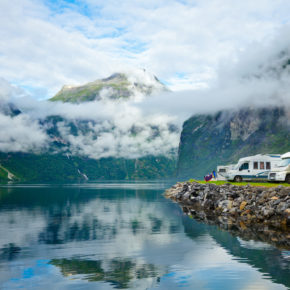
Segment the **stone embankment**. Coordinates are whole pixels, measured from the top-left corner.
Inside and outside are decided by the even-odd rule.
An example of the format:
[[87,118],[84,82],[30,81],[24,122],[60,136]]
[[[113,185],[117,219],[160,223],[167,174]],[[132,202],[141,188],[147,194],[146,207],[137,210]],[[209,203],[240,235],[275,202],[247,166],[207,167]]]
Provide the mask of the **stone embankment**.
[[256,239],[263,240],[284,248],[290,248],[290,187],[279,186],[270,188],[266,187],[258,187],[249,185],[243,186],[238,186],[230,184],[218,185],[210,183],[206,184],[202,184],[195,182],[178,183],[166,191],[165,196],[177,202],[181,205],[184,212],[196,219],[211,224],[215,224],[232,232],[240,233],[251,238],[256,237]]

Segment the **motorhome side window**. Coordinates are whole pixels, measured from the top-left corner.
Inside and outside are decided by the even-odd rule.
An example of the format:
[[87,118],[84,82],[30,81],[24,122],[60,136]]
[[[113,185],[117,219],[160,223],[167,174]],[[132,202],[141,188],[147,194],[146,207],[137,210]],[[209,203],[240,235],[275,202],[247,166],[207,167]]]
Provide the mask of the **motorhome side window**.
[[253,167],[253,169],[258,169],[258,162],[254,162]]
[[265,168],[264,162],[260,162],[260,169],[264,170]]
[[271,163],[270,162],[266,162],[266,169],[269,170],[271,169]]
[[249,163],[243,163],[240,167],[239,169],[240,171],[249,169]]

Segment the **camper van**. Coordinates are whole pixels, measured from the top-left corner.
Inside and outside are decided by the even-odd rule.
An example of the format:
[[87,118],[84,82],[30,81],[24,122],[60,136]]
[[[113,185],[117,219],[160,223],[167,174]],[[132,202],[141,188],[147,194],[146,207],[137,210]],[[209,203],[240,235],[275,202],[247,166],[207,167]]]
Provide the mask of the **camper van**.
[[257,181],[263,180],[267,181],[269,173],[271,169],[276,167],[281,161],[281,154],[269,154],[265,155],[259,154],[258,155],[241,158],[235,166],[227,172],[224,176],[226,180],[234,181],[238,182],[245,181]]
[[290,152],[286,153],[281,156],[281,161],[277,166],[270,171],[268,178],[269,181],[280,181],[290,183]]
[[226,180],[225,175],[226,175],[228,171],[233,169],[235,165],[233,164],[229,164],[231,165],[221,166],[217,166],[217,180]]

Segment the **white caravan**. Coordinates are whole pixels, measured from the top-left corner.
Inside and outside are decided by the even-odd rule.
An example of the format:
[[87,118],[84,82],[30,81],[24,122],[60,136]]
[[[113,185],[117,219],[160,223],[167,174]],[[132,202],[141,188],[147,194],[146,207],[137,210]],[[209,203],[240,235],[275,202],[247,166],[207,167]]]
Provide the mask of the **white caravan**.
[[271,169],[276,167],[281,161],[281,154],[269,154],[265,155],[259,154],[258,155],[241,158],[236,165],[225,174],[224,175],[225,179],[227,180],[239,182],[244,181],[249,181],[254,180],[252,181],[268,180],[268,175]]
[[217,166],[217,180],[226,180],[226,178],[224,176],[229,170],[233,169],[235,165],[233,164],[229,164],[231,165],[221,166]]
[[274,169],[270,171],[268,178],[269,181],[280,181],[290,183],[290,152],[286,153],[281,156],[282,161],[279,163],[277,167],[273,168]]

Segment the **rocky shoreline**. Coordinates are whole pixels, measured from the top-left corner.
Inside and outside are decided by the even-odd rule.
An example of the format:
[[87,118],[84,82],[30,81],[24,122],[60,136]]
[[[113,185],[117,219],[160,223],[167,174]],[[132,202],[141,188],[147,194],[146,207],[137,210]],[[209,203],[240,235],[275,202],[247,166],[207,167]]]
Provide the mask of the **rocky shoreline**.
[[230,184],[218,185],[211,183],[203,184],[196,182],[181,182],[173,186],[165,192],[165,196],[179,203],[185,213],[196,219],[210,224],[214,224],[235,234],[248,239],[263,241],[273,244],[277,247],[290,250],[290,187],[276,186],[278,187],[258,187],[249,185],[243,186],[239,186]]

